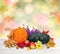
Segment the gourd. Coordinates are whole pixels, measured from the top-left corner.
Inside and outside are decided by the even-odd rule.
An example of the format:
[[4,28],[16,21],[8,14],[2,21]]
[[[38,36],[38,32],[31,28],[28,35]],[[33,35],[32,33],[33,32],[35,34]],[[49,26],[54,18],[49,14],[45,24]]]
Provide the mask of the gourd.
[[29,41],[33,42],[37,42],[39,39],[40,33],[36,32],[32,33],[31,36],[30,34],[28,38],[29,40]]
[[41,35],[40,33],[39,41],[43,42],[41,43],[44,44],[45,44],[49,42],[50,38],[51,37],[47,34],[42,33]]
[[21,42],[25,41],[28,37],[28,36],[27,32],[25,28],[20,28],[20,27],[16,29],[14,29],[13,34],[13,40],[17,42]]

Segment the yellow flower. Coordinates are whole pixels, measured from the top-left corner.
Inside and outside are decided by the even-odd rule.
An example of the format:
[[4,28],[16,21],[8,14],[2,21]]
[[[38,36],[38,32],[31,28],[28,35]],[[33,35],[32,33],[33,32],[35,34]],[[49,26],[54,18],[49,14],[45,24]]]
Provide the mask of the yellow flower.
[[36,43],[36,49],[42,49],[43,47],[41,42],[39,41],[37,42]]

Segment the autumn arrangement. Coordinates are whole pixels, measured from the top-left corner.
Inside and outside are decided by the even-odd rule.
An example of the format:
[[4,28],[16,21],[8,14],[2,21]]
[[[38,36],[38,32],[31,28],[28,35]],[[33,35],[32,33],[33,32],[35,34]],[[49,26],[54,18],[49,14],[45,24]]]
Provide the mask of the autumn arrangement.
[[38,29],[34,29],[30,30],[28,26],[27,28],[22,27],[24,28],[17,27],[19,28],[13,29],[10,31],[10,35],[9,33],[7,37],[8,37],[8,40],[5,40],[4,43],[5,47],[11,48],[12,47],[16,47],[16,49],[20,49],[19,48],[23,49],[25,47],[28,49],[26,50],[37,49],[43,49],[44,47],[48,48],[53,47],[55,47],[54,39],[51,37],[50,37],[48,33],[50,31],[46,31],[40,32],[40,30]]

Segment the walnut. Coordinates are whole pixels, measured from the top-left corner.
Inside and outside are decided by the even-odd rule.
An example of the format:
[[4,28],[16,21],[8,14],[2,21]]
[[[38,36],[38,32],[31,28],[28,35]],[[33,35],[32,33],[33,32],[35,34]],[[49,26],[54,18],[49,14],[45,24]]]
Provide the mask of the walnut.
[[9,48],[12,47],[16,46],[17,47],[18,47],[16,42],[13,40],[6,40],[5,42],[4,40],[4,45]]

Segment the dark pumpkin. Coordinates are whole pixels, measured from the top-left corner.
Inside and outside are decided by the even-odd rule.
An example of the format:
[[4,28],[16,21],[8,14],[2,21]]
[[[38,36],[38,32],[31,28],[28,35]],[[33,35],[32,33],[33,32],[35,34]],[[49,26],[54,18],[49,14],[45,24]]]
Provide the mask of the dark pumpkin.
[[41,43],[44,44],[45,44],[49,42],[50,38],[51,37],[47,34],[41,34],[39,37],[39,41],[43,42]]
[[39,34],[36,32],[32,33],[32,34],[28,36],[28,40],[31,42],[37,42],[39,39]]

